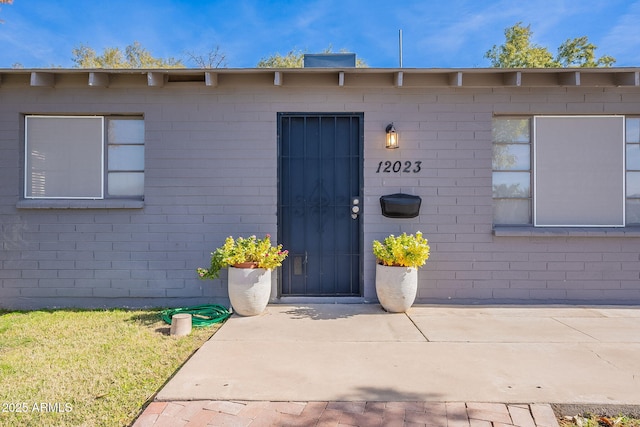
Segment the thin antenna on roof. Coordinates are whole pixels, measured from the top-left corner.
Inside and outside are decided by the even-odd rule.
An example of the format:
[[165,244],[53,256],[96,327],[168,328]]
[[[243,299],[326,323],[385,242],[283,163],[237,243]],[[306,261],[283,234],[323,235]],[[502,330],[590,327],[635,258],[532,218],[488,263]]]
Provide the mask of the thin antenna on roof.
[[400,29],[399,32],[399,67],[402,68],[403,66],[403,46],[402,33],[402,29]]

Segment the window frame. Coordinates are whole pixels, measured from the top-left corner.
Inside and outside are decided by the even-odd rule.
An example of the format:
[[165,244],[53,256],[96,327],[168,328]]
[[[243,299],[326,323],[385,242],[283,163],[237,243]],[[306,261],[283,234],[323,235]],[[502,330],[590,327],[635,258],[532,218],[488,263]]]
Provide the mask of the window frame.
[[[626,186],[625,127],[626,119],[624,115],[603,115],[533,115],[533,129],[534,136],[532,140],[533,156],[532,172],[533,178],[533,210],[532,214],[534,227],[556,227],[589,228],[595,227],[610,228],[625,227],[626,221],[625,215],[626,207],[626,200],[625,196]],[[620,137],[619,141],[612,141],[611,145],[618,145],[622,159],[616,158],[615,161],[621,163],[616,180],[616,190],[619,194],[615,197],[621,203],[618,207],[619,211],[615,213],[620,215],[620,223],[609,222],[595,223],[580,223],[579,218],[573,218],[574,223],[553,223],[543,216],[543,212],[548,216],[548,212],[540,210],[542,199],[538,195],[541,190],[539,180],[544,174],[539,173],[540,165],[540,153],[543,149],[543,144],[540,139],[542,131],[538,131],[538,123],[547,120],[561,122],[562,120],[573,121],[589,120],[608,119],[612,121],[611,125],[619,126]],[[566,198],[578,205],[581,200],[568,196]],[[613,172],[606,171],[608,175],[615,176]],[[620,119],[620,123],[616,123],[612,120]],[[572,170],[564,166],[563,170]],[[581,186],[590,184],[581,182]],[[590,161],[601,160],[595,158]],[[556,205],[555,212],[559,212]],[[611,215],[608,211],[606,215]],[[590,170],[598,169],[595,167]]]
[[[144,127],[142,142],[138,144],[110,144],[108,136],[110,120],[140,120],[144,124],[145,120],[143,114],[128,114],[124,115],[112,114],[98,114],[94,115],[80,114],[24,114],[24,136],[23,147],[24,161],[23,192],[23,198],[17,207],[31,207],[40,208],[49,206],[56,207],[93,207],[98,206],[90,201],[102,202],[110,200],[117,202],[109,205],[120,206],[119,200],[136,202],[144,200],[144,180],[145,170],[144,159],[146,155],[146,141]],[[60,119],[100,119],[101,123],[100,130],[100,182],[100,196],[79,196],[75,195],[55,196],[39,196],[29,195],[29,177],[31,154],[29,150],[29,118]],[[108,175],[114,171],[109,169],[109,147],[114,145],[141,145],[143,149],[143,160],[142,169],[133,171],[142,173],[143,181],[142,194],[136,195],[110,195]],[[138,207],[138,203],[124,203],[122,207]],[[65,201],[69,201],[73,205],[68,205]],[[98,160],[91,160],[97,164]]]
[[[544,114],[522,115],[494,115],[491,121],[500,120],[511,120],[528,119],[530,124],[530,180],[531,190],[529,223],[497,223],[494,210],[493,219],[494,234],[504,236],[512,235],[509,229],[515,230],[513,235],[530,235],[527,233],[546,233],[551,232],[555,235],[563,234],[573,229],[577,231],[581,229],[602,230],[619,230],[623,233],[625,228],[630,231],[639,229],[640,222],[630,222],[628,212],[630,199],[640,203],[640,197],[627,197],[627,190],[628,181],[627,172],[640,172],[640,169],[628,169],[627,164],[627,150],[628,138],[627,133],[628,119],[640,119],[640,114],[605,114],[571,115],[564,114],[554,115]],[[536,184],[536,146],[536,131],[533,120],[537,117],[581,117],[585,118],[610,117],[621,117],[623,122],[622,155],[622,168],[620,172],[623,176],[621,192],[623,193],[622,201],[623,205],[623,225],[564,225],[552,226],[544,224],[537,225],[535,207],[537,191]],[[492,153],[495,145],[509,144],[502,142],[497,142],[492,135]],[[494,168],[492,164],[492,172],[503,172]],[[492,201],[503,199],[492,196]],[[640,150],[640,142],[630,142],[637,145]]]
[[[24,144],[24,179],[23,198],[31,200],[48,200],[65,199],[88,200],[99,200],[104,198],[104,193],[105,184],[103,179],[104,173],[104,164],[105,160],[104,153],[105,142],[104,137],[104,118],[100,116],[78,115],[25,115],[24,122],[25,129],[24,133],[25,137]],[[29,183],[34,179],[30,177],[31,167],[35,158],[31,152],[30,142],[32,141],[29,135],[31,131],[36,134],[36,129],[30,127],[29,123],[30,119],[34,119],[34,128],[35,126],[35,120],[53,120],[57,119],[68,120],[70,119],[75,120],[100,121],[100,158],[89,160],[100,166],[100,175],[96,174],[95,178],[99,177],[100,181],[100,186],[99,195],[88,196],[68,195],[61,195],[39,196],[34,194],[32,185],[30,189]],[[90,137],[95,138],[96,134]]]
[[[138,200],[144,198],[145,156],[145,147],[146,143],[144,135],[144,118],[141,116],[125,115],[112,115],[108,116],[104,116],[104,149],[105,153],[104,158],[103,176],[104,184],[104,199],[131,199]],[[109,168],[110,156],[109,148],[116,146],[142,146],[143,150],[142,155],[142,169],[120,169],[114,168]],[[109,123],[114,120],[131,120],[142,121],[143,127],[143,137],[141,143],[112,142],[109,136]],[[112,194],[110,186],[109,174],[123,174],[126,173],[142,173],[142,194],[138,195],[128,195]]]
[[[629,218],[633,215],[629,215],[630,205],[630,201],[635,201],[636,204],[640,204],[640,195],[636,196],[629,196],[627,191],[629,183],[628,174],[631,173],[640,173],[640,166],[637,168],[630,168],[627,162],[629,158],[625,158],[625,207],[626,225],[636,226],[640,226],[640,218],[635,222],[629,222]],[[629,119],[637,120],[640,128],[640,115],[627,115],[625,118],[625,157],[627,154],[627,148],[630,146],[637,146],[640,151],[640,134],[638,140],[639,141],[630,141],[627,127]],[[637,213],[635,216],[640,217]]]
[[[492,195],[493,193],[493,177],[494,173],[529,173],[529,193],[528,197],[492,197],[492,202],[508,200],[514,200],[527,201],[529,213],[528,217],[529,221],[525,223],[506,223],[494,224],[494,226],[502,226],[506,227],[515,226],[529,226],[533,224],[533,205],[534,201],[533,197],[534,193],[533,182],[533,123],[532,116],[518,116],[510,115],[506,116],[494,116],[492,121],[499,120],[528,120],[529,137],[528,142],[508,141],[493,141],[492,135]],[[494,169],[493,162],[493,151],[495,146],[527,146],[529,153],[529,169]],[[495,208],[495,203],[492,203],[493,207]],[[495,211],[494,212],[494,220],[495,218]]]

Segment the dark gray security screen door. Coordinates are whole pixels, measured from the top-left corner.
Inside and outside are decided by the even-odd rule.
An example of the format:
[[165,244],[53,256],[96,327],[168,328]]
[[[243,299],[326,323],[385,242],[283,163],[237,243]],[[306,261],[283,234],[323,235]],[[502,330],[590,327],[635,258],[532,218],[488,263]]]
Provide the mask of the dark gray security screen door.
[[289,256],[282,265],[281,292],[282,296],[360,296],[360,255],[361,155],[363,136],[363,114],[313,114],[279,113],[279,240],[289,252]]

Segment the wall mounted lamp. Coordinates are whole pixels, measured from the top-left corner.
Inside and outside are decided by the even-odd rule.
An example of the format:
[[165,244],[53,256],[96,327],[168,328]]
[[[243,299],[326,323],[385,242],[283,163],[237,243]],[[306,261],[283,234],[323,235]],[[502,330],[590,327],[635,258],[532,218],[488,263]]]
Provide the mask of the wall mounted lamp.
[[394,126],[393,122],[387,126],[386,129],[386,143],[385,147],[388,149],[394,149],[399,147],[399,136]]

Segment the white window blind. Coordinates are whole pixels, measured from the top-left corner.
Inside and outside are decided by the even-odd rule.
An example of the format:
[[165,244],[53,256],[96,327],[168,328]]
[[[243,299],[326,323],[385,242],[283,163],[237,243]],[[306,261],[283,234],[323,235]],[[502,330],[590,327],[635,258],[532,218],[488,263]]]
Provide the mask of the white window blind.
[[25,122],[26,129],[25,144],[25,198],[61,198],[94,199],[103,198],[103,166],[104,162],[103,117],[27,116]]
[[534,118],[534,222],[536,226],[599,226],[604,227],[625,225],[625,159],[624,116],[539,116]]

